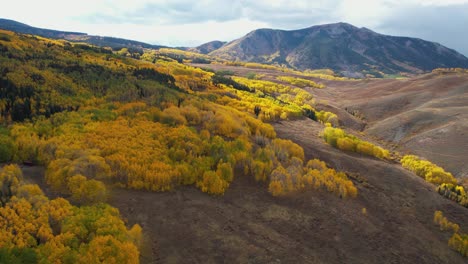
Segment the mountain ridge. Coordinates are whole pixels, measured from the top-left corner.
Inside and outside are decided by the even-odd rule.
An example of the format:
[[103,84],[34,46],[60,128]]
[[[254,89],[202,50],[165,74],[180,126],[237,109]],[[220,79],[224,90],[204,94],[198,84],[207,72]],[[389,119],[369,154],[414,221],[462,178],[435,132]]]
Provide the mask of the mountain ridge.
[[[468,68],[468,58],[454,50],[437,43],[417,38],[384,35],[364,27],[360,28],[344,22],[316,25],[302,29],[290,30],[263,28],[251,31],[243,37],[228,42],[218,41],[211,41],[195,47],[175,48],[199,53],[232,61],[241,61],[283,65],[300,70],[328,68],[348,77],[382,77],[386,74],[417,74],[430,71],[436,68]],[[43,37],[59,39],[75,42],[83,42],[94,45],[112,48],[116,50],[123,48],[130,48],[140,51],[145,48],[152,49],[158,49],[166,46],[150,44],[138,41],[120,38],[90,35],[80,32],[72,32],[38,28],[13,20],[0,18],[0,29],[10,30],[18,33],[38,35]]]
[[250,32],[243,37],[232,41],[208,54],[230,60],[238,60],[251,62],[284,64],[301,70],[317,68],[329,68],[343,72],[375,72],[394,73],[403,72],[420,73],[429,71],[437,68],[468,67],[468,58],[454,50],[443,46],[441,44],[416,38],[392,36],[381,34],[366,28],[359,28],[347,23],[340,22],[331,24],[318,25],[296,30],[258,29]]
[[64,39],[68,41],[77,42],[83,42],[94,45],[101,46],[107,46],[116,49],[127,47],[128,48],[134,48],[138,49],[147,48],[151,48],[155,49],[165,47],[161,45],[156,45],[150,44],[143,42],[121,38],[102,36],[90,35],[86,33],[78,32],[62,31],[58,30],[46,29],[30,26],[30,25],[13,20],[8,19],[0,18],[0,29],[8,30],[24,34],[29,34],[36,35],[48,38],[59,39]]

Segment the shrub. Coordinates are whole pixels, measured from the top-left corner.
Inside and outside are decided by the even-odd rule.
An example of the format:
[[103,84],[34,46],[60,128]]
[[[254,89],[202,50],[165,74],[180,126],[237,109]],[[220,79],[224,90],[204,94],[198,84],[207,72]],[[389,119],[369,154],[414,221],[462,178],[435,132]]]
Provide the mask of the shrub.
[[376,157],[380,159],[390,159],[390,152],[384,149],[369,142],[361,140],[354,136],[348,134],[341,129],[328,126],[324,129],[323,133],[323,137],[326,142],[332,146],[345,151],[350,151],[360,153],[365,155],[372,156]]
[[449,247],[459,252],[463,257],[468,257],[468,234],[460,233],[460,229],[459,225],[450,221],[445,217],[441,211],[435,211],[434,216],[434,221],[439,227],[441,231],[453,231],[453,235],[448,242]]
[[423,178],[427,181],[434,184],[439,185],[444,183],[451,184],[456,184],[457,182],[456,178],[450,173],[445,171],[444,169],[426,160],[424,160],[414,155],[405,155],[400,161],[403,167],[413,172],[417,175]]

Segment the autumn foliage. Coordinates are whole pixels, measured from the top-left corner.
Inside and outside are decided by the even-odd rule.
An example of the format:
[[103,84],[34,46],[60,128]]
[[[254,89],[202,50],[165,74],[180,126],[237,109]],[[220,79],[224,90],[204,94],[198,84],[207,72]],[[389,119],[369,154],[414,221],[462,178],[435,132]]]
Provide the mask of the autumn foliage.
[[330,127],[326,127],[323,132],[323,137],[326,142],[332,146],[345,151],[361,153],[362,154],[376,157],[380,159],[389,159],[390,155],[389,151],[366,141],[360,139],[355,136],[348,134],[342,129]]
[[453,232],[453,236],[449,239],[448,244],[449,246],[460,253],[463,257],[468,257],[468,234],[462,233],[461,234],[459,225],[450,221],[445,217],[441,211],[435,211],[434,216],[434,223],[438,225],[441,231],[449,231]]
[[430,162],[431,161],[424,160],[414,155],[407,155],[402,158],[400,162],[401,162],[402,166],[412,171],[417,175],[423,178],[427,181],[434,184],[439,185],[444,183],[449,184],[456,184],[457,180],[453,176],[451,173],[447,172],[442,168]]
[[301,78],[297,78],[288,76],[281,76],[277,77],[278,80],[286,82],[298,87],[302,88],[306,88],[306,87],[322,89],[325,88],[325,85],[317,83],[311,80]]
[[296,158],[294,158],[290,163],[290,165],[286,168],[279,166],[272,172],[269,187],[269,191],[275,196],[283,195],[292,192],[305,189],[324,190],[333,193],[342,198],[351,197],[353,198],[357,196],[357,189],[347,177],[345,173],[341,172],[337,172],[333,169],[327,167],[324,162],[315,159],[308,162],[306,166],[303,166],[302,161]]
[[463,186],[454,184],[447,183],[443,183],[437,187],[437,192],[442,195],[458,203],[463,206],[468,207],[468,197],[466,192]]
[[67,200],[60,198],[49,200],[37,185],[23,184],[21,177],[21,170],[15,165],[3,166],[0,172],[1,189],[6,191],[2,198],[0,210],[0,255],[6,259],[26,259],[41,263],[100,263],[104,259],[109,263],[139,263],[139,252],[137,246],[141,238],[141,227],[135,226],[129,231],[120,217],[118,210],[107,205],[101,204],[90,206],[77,207],[70,204]]

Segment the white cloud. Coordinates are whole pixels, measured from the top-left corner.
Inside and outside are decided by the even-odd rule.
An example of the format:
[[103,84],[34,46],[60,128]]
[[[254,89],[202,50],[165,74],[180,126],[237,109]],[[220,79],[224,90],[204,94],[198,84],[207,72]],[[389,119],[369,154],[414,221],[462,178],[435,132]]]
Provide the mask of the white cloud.
[[337,18],[357,26],[373,27],[377,26],[380,20],[390,15],[391,15],[391,8],[388,3],[382,3],[381,1],[365,0],[343,0],[337,7],[334,16]]
[[213,40],[229,40],[243,36],[247,32],[260,28],[267,27],[265,23],[247,20],[246,18],[237,20],[222,22],[216,22],[212,21],[182,25],[168,25],[164,26],[152,25],[140,25],[136,26],[132,24],[121,24],[117,25],[111,24],[100,24],[98,28],[92,25],[85,25],[83,30],[90,34],[102,35],[103,31],[106,36],[122,37],[122,32],[126,32],[125,38],[140,40],[151,43],[156,43],[161,45],[176,46],[195,46]]
[[415,1],[417,5],[418,4],[429,6],[433,5],[434,6],[444,6],[457,5],[468,4],[468,0],[428,0],[426,1],[422,0],[418,0],[420,1]]

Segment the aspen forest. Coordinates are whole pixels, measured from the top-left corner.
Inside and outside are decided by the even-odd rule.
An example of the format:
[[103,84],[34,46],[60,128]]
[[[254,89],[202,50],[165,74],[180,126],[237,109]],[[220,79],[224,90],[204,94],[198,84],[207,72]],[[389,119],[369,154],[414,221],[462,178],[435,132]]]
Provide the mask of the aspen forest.
[[[142,60],[135,59],[127,52],[114,52],[109,49],[2,31],[0,64],[1,80],[0,111],[0,161],[4,163],[29,163],[46,167],[45,180],[52,190],[64,198],[49,200],[38,186],[22,183],[20,168],[14,165],[5,165],[2,170],[1,245],[5,259],[34,259],[38,261],[87,263],[94,263],[93,258],[100,258],[116,250],[120,252],[114,263],[137,261],[139,238],[143,232],[138,225],[127,230],[117,210],[106,204],[109,188],[126,188],[156,192],[169,191],[182,185],[191,185],[210,195],[223,195],[235,177],[251,177],[265,186],[274,197],[309,188],[331,192],[343,198],[358,196],[357,189],[344,173],[330,168],[320,160],[306,160],[303,149],[292,141],[278,138],[270,122],[298,118],[315,111],[313,97],[302,90],[265,81],[225,77],[216,82],[212,81],[214,73],[182,64],[167,55],[169,50],[141,55]],[[97,225],[88,230],[74,228],[88,217],[95,217],[92,222],[115,221],[114,230],[103,230]],[[35,219],[31,226],[16,219]],[[87,254],[96,250],[99,254]]]

